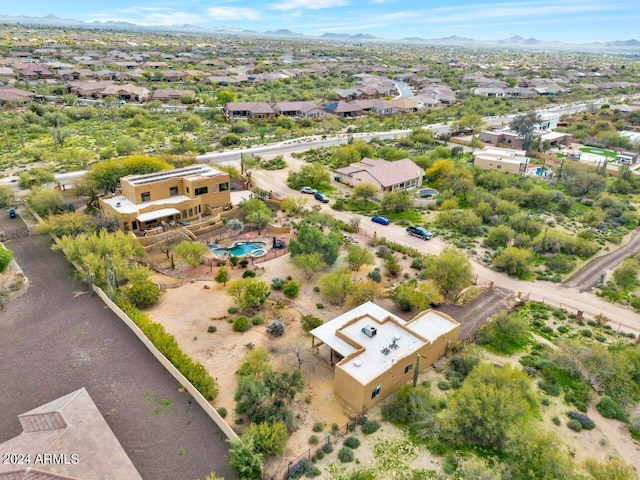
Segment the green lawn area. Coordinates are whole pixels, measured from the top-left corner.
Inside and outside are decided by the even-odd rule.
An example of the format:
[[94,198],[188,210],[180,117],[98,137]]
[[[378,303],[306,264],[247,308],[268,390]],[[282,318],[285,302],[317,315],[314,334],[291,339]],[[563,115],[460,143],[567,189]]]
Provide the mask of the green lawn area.
[[581,152],[596,154],[608,157],[615,158],[617,154],[618,153],[608,150],[595,148],[587,147],[583,147],[578,150],[583,151]]

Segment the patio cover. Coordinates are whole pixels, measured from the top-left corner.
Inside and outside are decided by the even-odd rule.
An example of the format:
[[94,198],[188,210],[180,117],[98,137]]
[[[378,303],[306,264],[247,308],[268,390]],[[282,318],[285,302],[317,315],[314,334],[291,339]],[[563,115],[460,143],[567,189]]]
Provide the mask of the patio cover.
[[157,210],[143,213],[139,214],[136,218],[139,222],[146,222],[157,219],[167,217],[171,215],[176,215],[180,213],[180,211],[174,208],[165,208]]

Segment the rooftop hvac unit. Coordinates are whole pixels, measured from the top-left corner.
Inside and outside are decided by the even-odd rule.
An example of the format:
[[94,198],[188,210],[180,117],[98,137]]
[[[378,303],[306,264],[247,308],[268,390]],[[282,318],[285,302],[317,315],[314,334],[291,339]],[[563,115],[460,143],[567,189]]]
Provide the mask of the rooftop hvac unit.
[[371,326],[364,326],[366,327],[362,327],[361,331],[366,335],[371,338],[372,338],[377,334],[377,330],[375,327]]
[[355,360],[357,361],[354,361],[354,365],[355,367],[359,367],[361,366],[361,362],[359,360]]

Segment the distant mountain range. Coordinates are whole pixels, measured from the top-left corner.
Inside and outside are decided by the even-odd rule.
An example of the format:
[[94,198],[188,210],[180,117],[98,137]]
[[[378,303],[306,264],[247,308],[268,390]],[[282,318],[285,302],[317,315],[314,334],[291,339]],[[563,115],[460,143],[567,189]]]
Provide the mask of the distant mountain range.
[[412,37],[401,39],[386,39],[369,34],[327,33],[315,36],[292,32],[286,28],[273,31],[259,32],[251,30],[244,30],[223,25],[207,28],[187,24],[167,26],[153,26],[139,25],[127,22],[104,21],[85,22],[73,19],[63,18],[50,14],[43,17],[0,15],[0,24],[18,24],[107,29],[150,31],[169,31],[199,34],[229,34],[259,36],[269,36],[333,40],[388,42],[398,42],[414,44],[488,47],[547,49],[560,50],[619,50],[627,52],[640,51],[640,41],[634,39],[602,42],[594,42],[579,44],[573,44],[556,41],[546,41],[533,38],[526,39],[518,35],[502,40],[489,40],[475,39],[453,36],[431,39]]

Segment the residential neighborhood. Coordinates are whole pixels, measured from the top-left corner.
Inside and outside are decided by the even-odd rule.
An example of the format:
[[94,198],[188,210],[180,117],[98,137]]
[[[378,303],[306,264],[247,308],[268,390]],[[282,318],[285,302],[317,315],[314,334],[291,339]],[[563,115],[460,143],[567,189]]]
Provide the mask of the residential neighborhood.
[[[313,478],[343,480],[402,478],[634,480],[640,471],[640,246],[640,66],[633,44],[569,49],[516,37],[491,49],[456,36],[440,41],[299,35],[290,32],[210,32],[187,25],[178,30],[109,25],[77,26],[0,20],[0,316],[0,364],[5,368],[0,420],[0,478],[137,479],[266,479]],[[255,11],[213,6],[234,12],[251,20]]]

